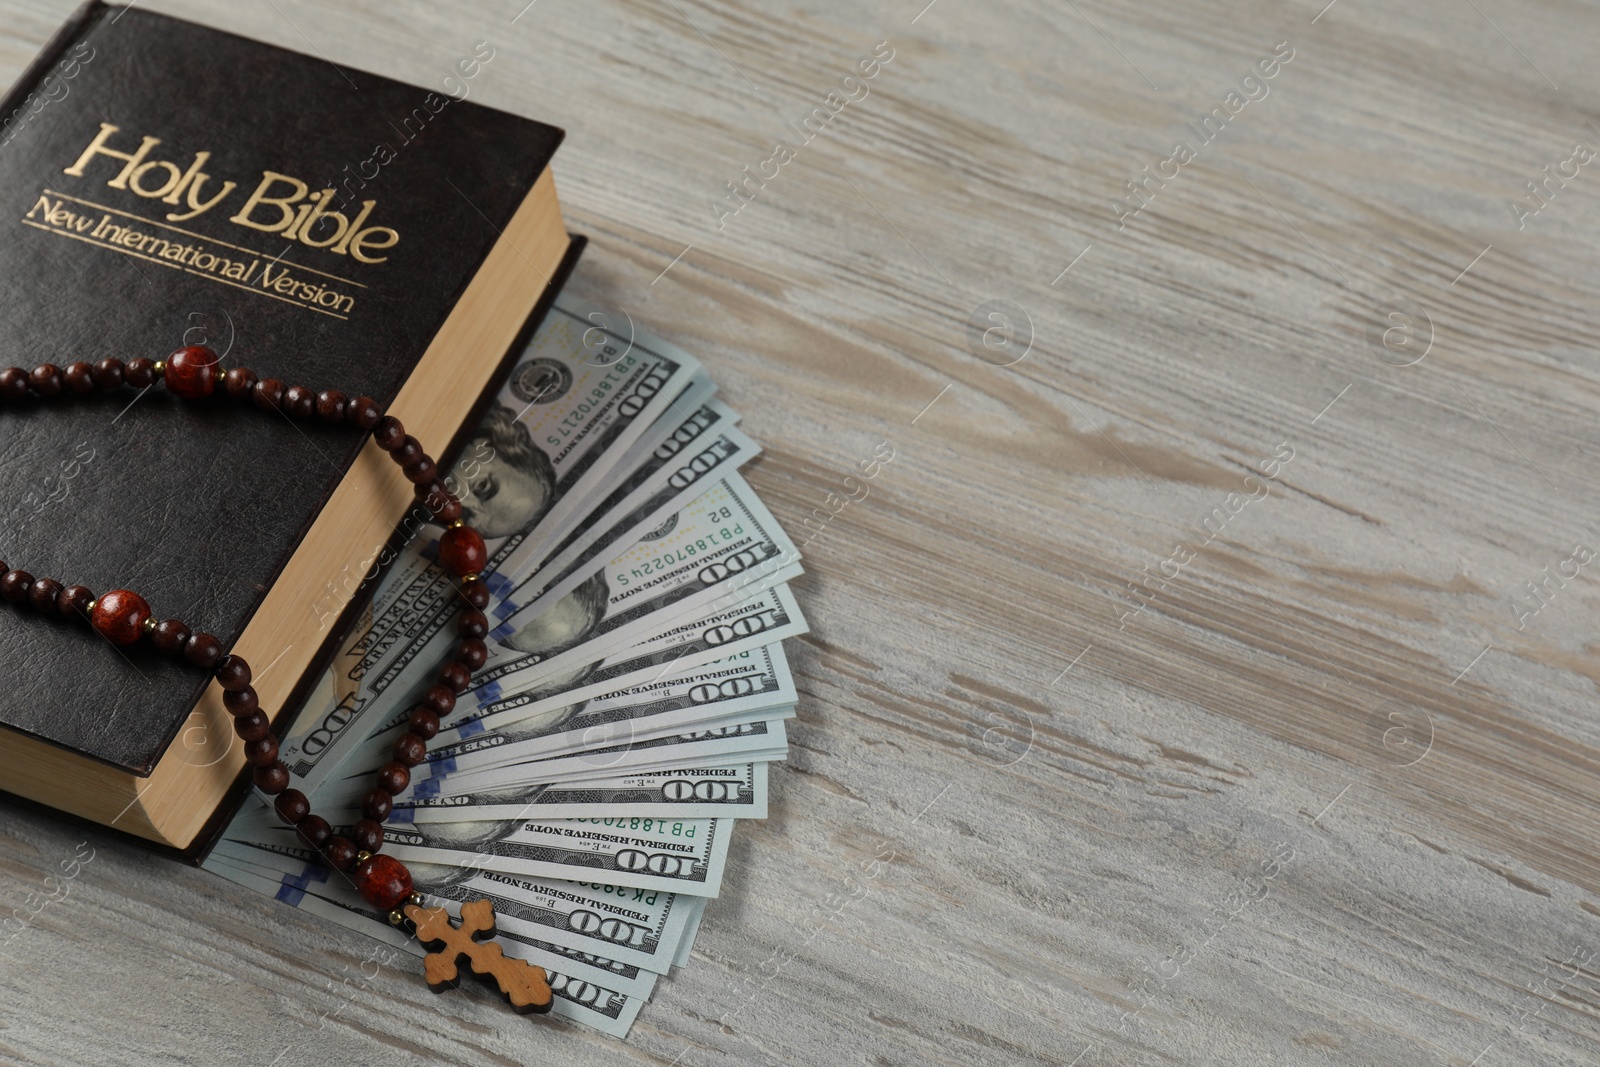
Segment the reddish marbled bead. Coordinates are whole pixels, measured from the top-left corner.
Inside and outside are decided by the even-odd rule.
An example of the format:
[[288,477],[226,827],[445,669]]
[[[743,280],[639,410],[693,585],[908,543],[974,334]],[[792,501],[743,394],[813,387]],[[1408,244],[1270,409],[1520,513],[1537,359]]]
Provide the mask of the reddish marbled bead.
[[86,617],[88,605],[94,600],[93,592],[83,585],[74,585],[63,589],[57,597],[56,609],[64,618],[79,619]]
[[416,734],[408,733],[398,738],[395,742],[392,750],[395,762],[407,768],[416,766],[426,759],[427,751],[426,742]]
[[389,762],[380,767],[376,775],[377,786],[392,795],[396,795],[404,791],[410,783],[410,771],[405,765],[395,762]]
[[150,607],[142,596],[127,590],[113,590],[101,595],[96,601],[90,620],[92,627],[102,636],[114,644],[122,645],[131,644],[140,639],[145,621],[151,617]]
[[255,767],[252,773],[252,781],[256,788],[265,794],[274,796],[284,791],[288,786],[290,778],[287,766],[279,760],[268,765]]
[[53,397],[59,395],[62,390],[62,378],[60,370],[56,365],[47,363],[36,367],[29,375],[29,382],[34,392],[43,397]]
[[320,851],[332,836],[332,829],[325,819],[315,814],[307,816],[298,823],[296,828],[299,837],[312,848]]
[[244,367],[234,367],[228,369],[223,376],[223,385],[225,390],[230,397],[239,400],[251,399],[258,379],[254,371]]
[[347,837],[340,835],[334,835],[327,840],[321,851],[331,866],[338,870],[349,871],[355,866],[358,851],[354,843]]
[[355,886],[362,897],[379,910],[387,912],[399,906],[413,891],[413,881],[409,870],[399,861],[387,855],[377,854],[370,857],[356,868],[353,875]]
[[482,640],[469,638],[460,642],[457,649],[456,658],[471,670],[475,671],[482,667],[487,657],[487,649],[485,644]]
[[290,788],[278,795],[274,803],[274,807],[281,820],[295,827],[311,813],[308,799],[301,790]]
[[29,603],[37,610],[44,612],[54,611],[56,600],[63,588],[60,582],[48,578],[38,578],[29,589]]
[[67,391],[76,395],[86,395],[94,391],[93,368],[87,361],[75,361],[67,366],[63,372],[63,382]]
[[490,591],[486,583],[479,579],[469,579],[462,582],[457,588],[458,594],[471,606],[480,610],[486,609],[490,600]]
[[412,710],[408,719],[408,729],[410,733],[415,735],[425,741],[430,740],[438,734],[440,727],[440,719],[438,714],[426,706],[420,706]]
[[358,849],[371,853],[379,851],[382,847],[385,837],[382,825],[375,820],[368,818],[362,818],[353,825],[351,831],[351,836]]
[[12,604],[24,604],[28,599],[34,579],[31,573],[18,569],[11,569],[0,575],[0,596]]
[[270,723],[264,712],[258,709],[244,715],[235,717],[233,723],[236,735],[243,741],[250,742],[259,740],[267,736],[270,732]]
[[152,644],[161,652],[169,654],[176,654],[181,652],[191,635],[190,628],[179,619],[166,619],[157,624],[151,635]]
[[167,358],[163,376],[167,387],[174,395],[184,399],[202,399],[210,396],[214,393],[219,374],[217,354],[207,346],[188,346],[174,351]]
[[0,372],[0,397],[12,401],[21,400],[27,396],[29,387],[29,377],[27,372],[20,368],[11,367]]
[[121,360],[111,357],[106,357],[96,362],[92,370],[92,379],[95,386],[104,390],[110,390],[118,388],[124,383],[124,366]]
[[439,561],[454,575],[480,574],[489,562],[486,547],[480,534],[470,526],[456,526],[445,531],[439,541]]
[[380,822],[387,819],[392,810],[392,796],[384,790],[374,789],[364,796],[362,803],[362,812],[365,817]]
[[376,427],[382,415],[382,410],[374,399],[365,395],[352,398],[346,404],[344,413],[346,421],[360,430],[370,430]]
[[138,357],[127,362],[124,368],[124,381],[132,387],[142,389],[151,385],[154,380],[154,360],[147,357]]

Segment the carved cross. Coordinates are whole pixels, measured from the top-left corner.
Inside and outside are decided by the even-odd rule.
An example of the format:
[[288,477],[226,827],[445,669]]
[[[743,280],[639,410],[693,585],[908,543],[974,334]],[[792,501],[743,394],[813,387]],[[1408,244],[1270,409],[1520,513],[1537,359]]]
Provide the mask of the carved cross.
[[478,899],[461,905],[461,926],[454,926],[446,909],[407,905],[404,914],[415,924],[417,937],[430,952],[424,959],[424,976],[431,990],[438,993],[458,985],[460,980],[459,961],[465,959],[473,973],[496,984],[513,1009],[519,1014],[548,1012],[552,1004],[552,994],[543,969],[524,960],[505,956],[498,944],[488,941],[496,932],[493,905],[489,899]]

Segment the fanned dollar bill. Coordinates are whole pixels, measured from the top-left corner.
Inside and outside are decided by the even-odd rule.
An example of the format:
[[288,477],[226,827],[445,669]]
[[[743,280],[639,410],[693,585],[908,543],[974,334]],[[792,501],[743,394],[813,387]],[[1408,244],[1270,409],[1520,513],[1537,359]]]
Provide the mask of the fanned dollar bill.
[[[661,973],[688,962],[708,901],[722,886],[735,819],[767,816],[770,762],[784,758],[798,694],[781,642],[808,629],[787,581],[802,573],[798,551],[738,472],[758,452],[695,359],[618,315],[561,298],[526,348],[446,479],[489,548],[489,662],[477,673],[391,805],[381,851],[405,863],[426,903],[450,907],[483,898],[494,907],[504,952],[544,966],[555,994],[554,1013],[614,1035],[625,1035]],[[458,590],[435,562],[440,529],[420,507],[403,521],[397,559],[378,545],[373,562],[389,568],[296,717],[279,752],[314,809],[347,836],[369,803],[374,768],[395,758],[411,712],[457,651]],[[225,878],[418,955],[418,944],[381,920],[265,800],[239,812],[204,865]],[[330,587],[311,609],[318,626],[330,623],[340,590]],[[340,577],[347,592],[369,575]]]

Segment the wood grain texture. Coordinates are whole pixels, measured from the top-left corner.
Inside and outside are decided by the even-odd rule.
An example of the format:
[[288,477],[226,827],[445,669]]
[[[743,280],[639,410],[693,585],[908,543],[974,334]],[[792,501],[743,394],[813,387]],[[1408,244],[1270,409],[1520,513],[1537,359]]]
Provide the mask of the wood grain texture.
[[[691,965],[661,982],[626,1045],[556,1022],[530,1026],[483,989],[432,997],[409,969],[369,964],[373,945],[215,879],[102,841],[63,894],[49,884],[84,835],[30,815],[8,814],[0,856],[0,900],[30,917],[0,966],[0,1059],[21,1064],[461,1062],[558,1063],[1593,1064],[1600,1042],[1600,758],[1597,562],[1578,567],[1574,546],[1600,547],[1597,316],[1600,173],[1583,166],[1522,224],[1509,206],[1583,144],[1596,144],[1598,10],[1569,0],[1227,2],[796,5],[349,2],[164,0],[153,7],[434,87],[479,38],[496,47],[472,97],[565,126],[557,179],[571,226],[593,238],[573,291],[625,311],[702,357],[766,451],[750,478],[795,532],[885,440],[896,458],[811,539],[800,592],[814,632],[790,647],[803,697],[767,822],[740,824],[723,897],[709,907]],[[712,206],[883,40],[894,58],[733,216]],[[69,0],[0,0],[2,73],[18,71],[71,5]],[[1026,311],[1032,346],[1014,366],[969,339],[969,318],[995,299]],[[1208,144],[1193,129],[1282,40],[1295,54]],[[1181,141],[1196,152],[1119,226],[1117,202]],[[1432,344],[1418,364],[1407,357],[1395,324]],[[1381,308],[1401,300],[1427,317],[1390,321]]]

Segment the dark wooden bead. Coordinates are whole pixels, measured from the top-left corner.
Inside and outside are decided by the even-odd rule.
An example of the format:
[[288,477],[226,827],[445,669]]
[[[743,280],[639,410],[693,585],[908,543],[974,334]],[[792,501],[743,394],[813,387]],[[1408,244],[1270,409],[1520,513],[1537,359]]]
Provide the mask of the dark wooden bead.
[[203,632],[193,632],[184,647],[185,658],[191,663],[206,670],[214,669],[223,656],[223,649],[220,641],[211,634]]
[[450,687],[437,683],[426,690],[423,697],[423,703],[441,716],[446,715],[453,711],[456,703],[456,697],[454,692]]
[[464,581],[458,585],[458,591],[463,599],[473,607],[482,610],[486,608],[490,600],[490,590],[485,582],[476,580]]
[[393,753],[395,762],[408,768],[416,766],[426,760],[427,750],[426,742],[415,734],[407,733],[396,740],[393,747]]
[[258,380],[256,374],[248,368],[242,367],[228,368],[223,377],[223,385],[226,392],[232,399],[243,400],[251,398]]
[[62,372],[63,382],[67,391],[76,395],[85,395],[94,391],[93,368],[87,361],[75,361],[67,366]]
[[471,673],[464,664],[452,661],[442,667],[439,674],[440,683],[447,685],[458,694],[463,693],[469,686],[471,682]]
[[289,788],[277,796],[273,806],[280,818],[289,825],[296,826],[310,814],[310,804],[304,793],[297,789]]
[[300,385],[291,385],[284,391],[280,409],[294,418],[304,420],[313,416],[316,408],[316,395],[310,388]]
[[360,430],[370,430],[376,427],[382,416],[382,409],[373,398],[362,395],[350,399],[346,405],[344,414],[347,421]]
[[392,795],[398,795],[406,789],[410,782],[410,773],[407,766],[397,762],[390,762],[385,764],[377,771],[376,782],[377,786]]
[[223,691],[223,703],[228,712],[237,717],[250,715],[259,709],[259,698],[257,693],[251,686],[247,685],[242,689],[235,691]]
[[365,817],[380,822],[387,819],[392,810],[392,796],[386,791],[379,789],[374,789],[365,795],[362,802],[362,812]]
[[166,619],[157,624],[151,636],[152,643],[159,651],[169,654],[176,654],[181,652],[191,635],[190,628],[179,619]]
[[89,620],[96,632],[114,644],[123,645],[135,643],[142,635],[145,621],[151,617],[150,607],[143,597],[129,590],[115,590],[102,594],[96,601]]
[[439,561],[454,575],[481,574],[488,562],[487,549],[482,537],[471,526],[457,526],[447,529],[440,539],[438,553]]
[[34,581],[29,591],[29,602],[37,611],[54,613],[56,600],[63,588],[60,582],[48,578],[39,578]]
[[215,677],[225,691],[239,691],[249,686],[252,679],[252,673],[248,664],[238,655],[228,655],[219,662],[215,669]]
[[351,837],[359,850],[374,853],[380,850],[384,842],[384,831],[381,823],[369,818],[362,818],[352,826]]
[[315,814],[307,816],[298,823],[296,828],[299,837],[314,850],[320,851],[332,836],[332,829],[325,819]]
[[266,378],[258,381],[253,388],[252,401],[258,408],[271,411],[279,410],[284,396],[285,390],[284,384],[280,380],[273,378]]
[[219,360],[216,353],[207,346],[188,346],[174,351],[167,358],[163,376],[168,390],[182,399],[202,399],[213,395],[217,383]]
[[244,749],[246,760],[253,766],[259,767],[271,765],[277,760],[279,748],[277,740],[269,734],[265,737],[245,743]]
[[436,507],[430,506],[430,510],[435,518],[441,523],[447,525],[458,521],[462,518],[463,510],[460,501],[453,496],[448,496]]
[[479,639],[469,638],[460,642],[457,649],[456,659],[464,664],[471,670],[475,671],[482,667],[487,657],[487,649],[485,643]]
[[440,727],[440,716],[432,709],[425,706],[419,706],[411,712],[407,723],[409,731],[424,741],[430,740],[438,734]]
[[290,777],[287,766],[280,761],[276,761],[264,766],[256,766],[252,772],[252,781],[256,788],[267,795],[276,795],[288,788]]
[[403,863],[386,854],[374,854],[356,868],[352,876],[355,887],[362,897],[381,912],[388,912],[398,907],[410,896],[414,888],[412,876]]
[[424,455],[414,462],[404,467],[403,472],[408,480],[415,484],[428,484],[435,480],[437,475],[437,465],[431,457]]
[[23,399],[27,396],[29,388],[29,374],[21,368],[11,367],[0,372],[0,396],[7,400],[14,401]]
[[392,452],[401,445],[403,441],[407,439],[403,424],[395,417],[386,415],[380,419],[373,431],[373,438],[380,448],[387,452]]
[[329,389],[321,391],[315,398],[315,409],[318,418],[325,422],[335,423],[343,421],[348,398],[342,391]]
[[95,386],[103,390],[113,390],[121,387],[124,380],[124,368],[121,360],[111,357],[107,357],[95,362],[92,371],[92,379]]
[[142,389],[151,385],[154,381],[154,360],[147,357],[138,357],[126,362],[124,369],[124,381],[132,387]]
[[61,370],[54,364],[45,363],[40,365],[33,369],[29,376],[29,383],[34,392],[43,397],[53,397],[59,395],[63,389]]
[[0,577],[0,596],[12,604],[22,604],[27,602],[34,580],[31,573],[13,568]]
[[270,735],[270,723],[265,713],[259,709],[241,716],[237,716],[232,720],[236,735],[242,740],[248,742],[254,742]]
[[83,585],[74,585],[63,589],[57,598],[56,609],[64,617],[72,619],[86,619],[88,604],[94,600],[93,592]]
[[355,844],[349,838],[342,835],[334,835],[328,839],[321,850],[329,865],[339,871],[350,871],[356,864],[358,850]]
[[481,611],[470,607],[462,613],[457,622],[457,630],[463,637],[472,638],[483,638],[487,635],[489,627],[486,615]]
[[407,467],[424,457],[426,453],[418,440],[408,434],[402,440],[398,446],[391,450],[391,458],[402,467]]

